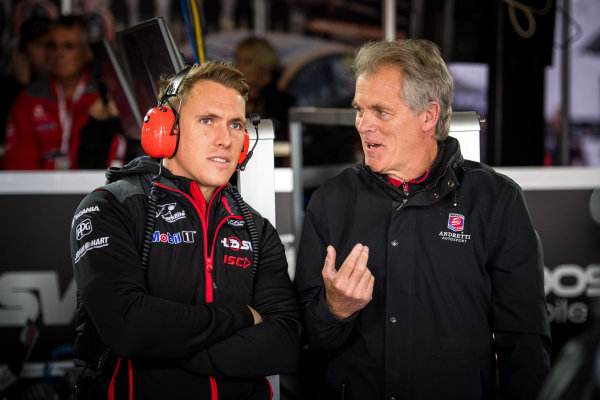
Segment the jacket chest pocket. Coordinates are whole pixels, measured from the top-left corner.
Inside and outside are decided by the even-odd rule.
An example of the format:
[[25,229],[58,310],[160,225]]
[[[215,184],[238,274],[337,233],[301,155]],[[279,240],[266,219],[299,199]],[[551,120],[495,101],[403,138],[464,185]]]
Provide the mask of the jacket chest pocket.
[[220,254],[216,255],[215,264],[213,272],[213,278],[216,284],[215,291],[215,301],[222,302],[231,302],[248,305],[252,305],[252,291],[254,262],[252,252],[228,249],[224,249]]

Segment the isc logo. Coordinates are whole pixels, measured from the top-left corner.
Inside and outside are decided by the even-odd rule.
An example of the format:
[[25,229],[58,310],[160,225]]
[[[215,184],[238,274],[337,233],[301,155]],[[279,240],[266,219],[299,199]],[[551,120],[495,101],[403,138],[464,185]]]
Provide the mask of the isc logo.
[[251,265],[251,263],[247,257],[239,257],[228,255],[230,256],[226,255],[224,257],[224,263],[228,265],[232,265],[240,267],[244,269]]

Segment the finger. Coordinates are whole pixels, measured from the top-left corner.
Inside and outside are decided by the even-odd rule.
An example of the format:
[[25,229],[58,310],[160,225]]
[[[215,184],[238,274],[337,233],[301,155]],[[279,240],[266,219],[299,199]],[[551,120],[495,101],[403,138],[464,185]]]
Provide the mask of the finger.
[[374,287],[374,283],[375,279],[374,276],[371,275],[371,278],[369,283],[367,287],[367,292],[365,293],[368,293],[370,297],[370,299],[372,299]]
[[357,284],[357,289],[361,296],[366,295],[369,299],[372,295],[373,286],[374,282],[374,278],[370,271],[369,272],[368,268],[362,276],[358,285]]
[[369,251],[368,247],[364,246],[358,257],[356,262],[355,267],[348,278],[348,280],[354,287],[358,288],[362,279],[363,279],[365,274],[371,275],[367,265]]
[[358,243],[353,248],[342,264],[339,270],[338,269],[338,274],[344,277],[348,278],[354,269],[356,265],[357,260],[361,253],[363,248],[362,244]]
[[359,254],[356,261],[355,267],[352,273],[352,274],[359,273],[361,277],[363,272],[368,269],[367,265],[369,254],[369,249],[367,246],[363,246],[362,250]]
[[333,246],[329,245],[326,250],[327,252],[322,273],[323,277],[326,278],[333,279],[337,272],[335,268],[335,264],[336,254],[335,250]]
[[367,284],[369,281],[372,274],[367,265],[368,255],[369,249],[365,246],[362,250],[354,269],[348,278],[346,282],[346,287],[348,291],[355,295],[353,296],[362,297],[362,293],[365,289]]

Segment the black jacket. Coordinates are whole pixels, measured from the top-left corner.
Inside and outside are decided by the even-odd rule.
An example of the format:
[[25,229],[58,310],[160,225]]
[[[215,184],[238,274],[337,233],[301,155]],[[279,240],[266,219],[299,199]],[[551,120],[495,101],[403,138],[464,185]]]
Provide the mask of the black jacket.
[[[158,196],[147,270],[142,270],[141,258],[151,180],[158,170],[158,163],[144,156],[120,170],[109,169],[107,185],[84,198],[74,216],[71,232],[71,250],[78,293],[78,312],[75,360],[84,376],[94,383],[92,398],[107,398],[111,379],[116,381],[116,399],[129,397],[129,390],[137,399],[205,399],[252,398],[269,399],[272,392],[264,376],[293,371],[297,367],[300,339],[300,310],[288,275],[283,246],[271,224],[250,208],[260,241],[260,263],[253,278],[255,248],[229,185],[218,189],[207,207],[195,182],[164,172],[157,184]],[[264,322],[255,326],[248,304],[263,316]],[[88,387],[81,389],[84,395],[88,393]]]
[[[438,155],[425,182],[398,188],[389,183],[386,177],[373,172],[363,164],[346,170],[314,192],[306,212],[299,250],[295,280],[304,314],[308,341],[312,350],[329,354],[328,384],[349,399],[494,399],[496,392],[496,367],[499,371],[499,391],[503,399],[533,399],[549,369],[550,338],[543,284],[543,265],[540,245],[518,184],[481,163],[463,161],[457,140],[450,138],[438,145]],[[357,242],[370,247],[368,265],[375,278],[373,298],[365,308],[345,320],[339,320],[330,313],[325,303],[323,281],[321,276],[327,245],[333,245],[337,252],[336,263],[338,268]]]

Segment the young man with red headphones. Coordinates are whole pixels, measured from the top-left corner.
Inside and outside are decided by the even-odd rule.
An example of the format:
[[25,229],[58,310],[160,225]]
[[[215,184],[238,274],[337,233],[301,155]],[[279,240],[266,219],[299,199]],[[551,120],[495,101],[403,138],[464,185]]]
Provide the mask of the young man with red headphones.
[[288,274],[284,248],[272,224],[247,205],[229,181],[236,168],[243,168],[249,157],[245,113],[248,89],[242,74],[231,66],[208,62],[183,70],[170,80],[163,83],[159,105],[148,112],[144,120],[142,144],[149,157],[139,157],[121,169],[108,169],[108,183],[87,196],[76,211],[71,229],[71,251],[78,292],[78,314],[75,360],[80,376],[77,392],[80,398],[136,399],[271,399],[273,390],[264,376],[295,371],[298,362],[300,347],[300,312]]

